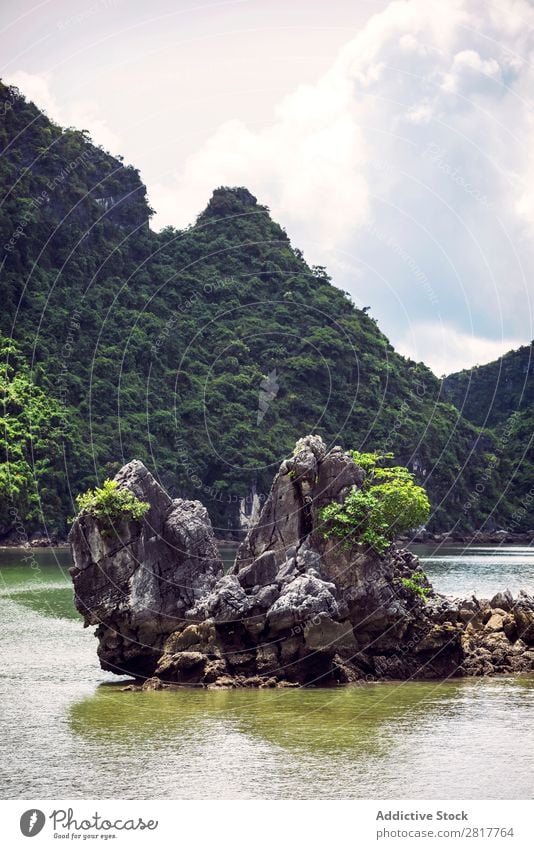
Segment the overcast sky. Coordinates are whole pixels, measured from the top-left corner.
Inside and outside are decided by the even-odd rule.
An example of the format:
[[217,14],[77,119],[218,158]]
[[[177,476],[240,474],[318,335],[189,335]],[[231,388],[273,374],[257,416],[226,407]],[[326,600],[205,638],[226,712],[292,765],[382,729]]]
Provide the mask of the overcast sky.
[[90,130],[94,140],[139,168],[157,214],[153,227],[192,223],[217,185],[246,185],[272,212],[310,262],[327,266],[335,284],[350,292],[356,304],[370,309],[398,351],[428,363],[438,375],[491,360],[534,337],[532,312],[534,239],[534,5],[524,0],[375,0],[238,0],[226,2],[120,0],[2,0],[0,18],[1,75],[60,123]]

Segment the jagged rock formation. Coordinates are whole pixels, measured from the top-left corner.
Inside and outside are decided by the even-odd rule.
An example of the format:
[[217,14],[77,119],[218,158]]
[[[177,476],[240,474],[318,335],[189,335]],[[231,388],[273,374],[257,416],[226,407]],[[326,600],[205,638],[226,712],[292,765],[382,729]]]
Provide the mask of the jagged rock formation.
[[75,604],[85,618],[85,625],[97,625],[98,653],[102,667],[115,672],[145,675],[152,673],[160,656],[165,637],[182,624],[185,612],[212,587],[222,572],[222,565],[216,547],[212,527],[206,510],[198,501],[172,500],[140,461],[134,460],[122,468],[115,478],[120,487],[125,487],[151,506],[143,520],[123,523],[108,533],[92,515],[80,515],[75,521],[69,535],[74,561],[71,571],[75,589]]
[[426,601],[402,583],[421,569],[414,554],[393,546],[383,557],[358,544],[346,549],[321,534],[319,509],[334,500],[342,501],[351,488],[361,486],[364,473],[339,446],[327,452],[320,437],[308,436],[298,442],[293,456],[282,463],[258,521],[239,548],[233,569],[223,576],[205,509],[197,502],[172,501],[137,460],[122,469],[116,479],[152,506],[144,521],[124,529],[120,545],[105,540],[91,517],[78,517],[70,536],[76,562],[73,570],[78,608],[85,612],[87,624],[98,624],[99,653],[103,667],[151,677],[143,685],[149,689],[184,684],[207,686],[283,686],[303,684],[324,685],[362,680],[424,678],[530,671],[534,670],[534,600],[524,594],[514,602],[509,593],[499,593],[491,602],[474,599],[452,600],[435,594],[423,578],[431,594]]

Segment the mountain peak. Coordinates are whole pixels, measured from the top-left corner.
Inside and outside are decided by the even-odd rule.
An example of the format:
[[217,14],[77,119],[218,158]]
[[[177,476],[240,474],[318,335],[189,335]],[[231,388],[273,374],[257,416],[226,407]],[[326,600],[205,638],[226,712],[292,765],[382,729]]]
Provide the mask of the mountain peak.
[[238,214],[249,212],[254,208],[259,206],[256,197],[245,187],[227,187],[223,186],[215,189],[206,208],[199,218],[222,218]]

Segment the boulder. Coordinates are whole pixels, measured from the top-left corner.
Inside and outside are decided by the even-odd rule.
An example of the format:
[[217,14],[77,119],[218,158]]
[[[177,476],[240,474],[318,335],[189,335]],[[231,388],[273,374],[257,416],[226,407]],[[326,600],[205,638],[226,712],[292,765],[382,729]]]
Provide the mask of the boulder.
[[503,630],[504,616],[507,614],[496,612],[494,611],[486,623],[484,627],[486,631],[498,632]]
[[244,587],[252,588],[256,586],[264,586],[271,583],[276,577],[278,569],[275,555],[273,551],[266,551],[254,561],[240,570],[237,575],[240,584]]
[[514,610],[514,616],[517,634],[518,637],[528,645],[534,645],[534,609],[523,602],[519,601]]
[[491,608],[499,608],[507,612],[512,611],[514,604],[514,600],[512,594],[508,588],[504,592],[500,592],[496,593],[490,601]]
[[311,624],[311,620],[324,614],[329,617],[338,618],[339,611],[335,595],[336,590],[334,585],[325,582],[314,576],[306,574],[298,576],[284,587],[277,599],[267,612],[267,621],[271,631],[280,631],[298,627],[303,629]]
[[320,524],[317,513],[319,509],[334,500],[341,501],[353,486],[361,486],[364,474],[347,453],[337,446],[328,453],[321,437],[309,435],[298,441],[292,457],[284,460],[274,481],[257,523],[250,531],[238,550],[234,569],[238,573],[266,551],[272,552],[278,566],[297,552],[301,545]]
[[460,635],[458,628],[450,623],[445,623],[442,625],[434,625],[418,642],[415,649],[417,653],[426,652],[435,652],[457,642]]
[[503,630],[507,637],[511,642],[515,642],[517,639],[517,630],[514,613],[507,613],[503,618]]
[[270,674],[280,672],[280,664],[278,654],[278,643],[269,643],[264,645],[259,645],[256,651],[256,666],[259,674]]
[[313,619],[305,629],[304,636],[306,647],[312,650],[327,651],[338,649],[345,650],[356,653],[358,646],[354,636],[352,623],[348,620],[341,622],[337,622],[326,616],[320,616]]
[[207,595],[200,599],[187,613],[189,619],[197,619],[201,621],[208,618],[219,623],[228,623],[241,621],[248,615],[252,608],[252,600],[245,592],[236,575],[228,574],[220,578]]

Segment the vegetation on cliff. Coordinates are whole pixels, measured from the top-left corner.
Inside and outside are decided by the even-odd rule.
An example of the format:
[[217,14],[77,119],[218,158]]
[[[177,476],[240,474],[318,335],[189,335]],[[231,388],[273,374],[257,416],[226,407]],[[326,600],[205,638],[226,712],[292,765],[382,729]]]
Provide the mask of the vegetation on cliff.
[[494,518],[511,531],[528,530],[534,528],[534,492],[532,488],[534,479],[534,374],[533,343],[508,353],[496,361],[448,376],[444,382],[446,395],[472,423],[490,432],[494,448],[489,454],[487,467],[478,487],[468,500],[470,506],[478,501],[496,480],[502,481],[502,491],[495,500]]
[[[427,367],[398,355],[366,311],[357,309],[346,294],[333,286],[324,268],[309,266],[282,229],[246,189],[218,188],[192,227],[155,233],[147,227],[151,212],[138,172],[92,144],[85,132],[59,128],[14,89],[0,85],[0,99],[9,104],[0,132],[0,246],[2,250],[0,332],[4,341],[13,339],[28,367],[33,399],[40,398],[53,426],[45,429],[54,444],[35,468],[36,501],[19,507],[28,528],[62,533],[73,510],[71,492],[80,492],[113,475],[123,462],[135,457],[150,463],[171,495],[198,498],[205,503],[217,528],[224,530],[235,523],[240,501],[255,492],[265,498],[276,466],[302,432],[317,432],[331,445],[341,440],[364,451],[392,452],[426,487],[432,503],[431,527],[480,527],[489,515],[495,524],[510,514],[501,469],[497,469],[476,503],[465,508],[496,450],[495,436],[466,420],[442,393],[442,385]],[[22,408],[12,413],[19,423],[10,435],[11,457],[23,458],[30,476],[36,459],[23,428],[32,410]]]
[[21,523],[39,526],[42,507],[44,503],[48,510],[63,513],[66,496],[66,480],[63,465],[63,450],[69,444],[70,436],[63,428],[62,411],[58,401],[53,397],[45,372],[37,366],[33,374],[26,360],[13,340],[0,337],[0,536]]
[[394,454],[363,453],[354,450],[351,457],[366,473],[361,489],[354,487],[342,503],[332,502],[320,510],[320,517],[324,524],[321,532],[326,538],[333,537],[341,540],[341,544],[348,547],[356,542],[367,544],[379,553],[384,553],[396,536],[424,525],[430,514],[430,504],[425,490],[416,484],[413,476],[407,468],[398,466],[388,467],[383,464],[392,459]]
[[505,424],[513,413],[530,411],[534,410],[534,342],[506,354],[494,362],[464,370],[446,377],[444,383],[447,396],[463,414],[468,419],[477,425],[495,428]]
[[97,519],[104,529],[112,530],[117,523],[140,520],[149,509],[149,504],[139,499],[128,489],[118,487],[117,481],[110,479],[106,479],[101,487],[96,487],[76,496],[76,500],[80,515],[89,515]]

